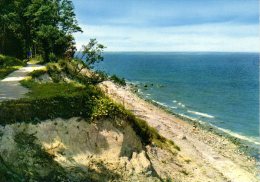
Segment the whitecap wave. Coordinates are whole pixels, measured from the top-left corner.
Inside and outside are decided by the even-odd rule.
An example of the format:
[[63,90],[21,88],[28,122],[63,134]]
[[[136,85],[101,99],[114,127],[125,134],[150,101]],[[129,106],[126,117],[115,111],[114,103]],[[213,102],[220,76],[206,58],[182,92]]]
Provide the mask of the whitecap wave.
[[178,105],[184,108],[186,106],[180,102],[179,101]]
[[167,107],[169,106],[165,104],[154,100],[152,100],[153,102],[159,105],[166,107]]
[[173,100],[173,103],[177,103],[177,101],[175,100]]
[[179,107],[172,106],[169,108],[176,109]]
[[248,142],[252,143],[256,145],[260,145],[260,138],[258,137],[253,137],[245,136],[241,134],[230,131],[232,130],[224,129],[219,127],[213,126],[215,127],[219,130],[232,136]]
[[221,131],[222,132],[226,133],[226,134],[239,139],[250,143],[256,145],[260,146],[260,137],[251,137],[240,134],[227,129],[221,128],[209,123],[207,123],[203,121],[196,119],[193,118],[183,114],[178,114],[181,116],[191,120],[199,123],[205,125],[209,125],[216,129],[217,130]]
[[141,94],[143,94],[142,90],[141,89],[137,89],[137,92]]
[[216,118],[213,116],[208,114],[195,111],[189,110],[187,112],[200,116],[208,118]]
[[205,122],[188,116],[183,114],[178,114],[181,116],[188,119],[199,123],[205,125],[209,125],[216,129],[217,130],[222,131],[220,132],[226,133],[226,134],[239,139],[250,143],[255,145],[260,146],[260,137],[251,137],[247,136],[237,133],[234,132],[230,130],[218,127],[212,124],[208,123]]
[[191,117],[184,114],[180,114],[180,112],[178,115],[188,119],[192,121],[195,121],[201,123],[205,123],[197,119]]

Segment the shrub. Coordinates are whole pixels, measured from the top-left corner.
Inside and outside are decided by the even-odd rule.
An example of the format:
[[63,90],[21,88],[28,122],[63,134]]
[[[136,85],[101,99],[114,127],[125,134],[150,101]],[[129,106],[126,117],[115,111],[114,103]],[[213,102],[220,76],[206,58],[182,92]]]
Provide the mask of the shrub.
[[58,60],[58,59],[54,53],[50,53],[49,56],[49,60],[52,62],[57,62]]
[[114,83],[124,86],[126,86],[126,83],[124,78],[119,78],[118,76],[114,75],[113,74],[110,78],[110,81],[111,79]]
[[25,66],[26,64],[20,60],[16,58],[2,55],[1,53],[0,55],[0,68],[2,68],[12,66]]
[[90,83],[95,84],[101,83],[102,82],[106,80],[107,80],[108,77],[106,73],[102,71],[98,71],[100,70],[96,71],[91,75],[91,77],[89,79]]
[[25,63],[20,60],[16,58],[11,57],[2,55],[0,53],[0,79],[2,79],[12,72],[26,65],[26,63]]
[[62,74],[61,76],[62,71],[62,67],[57,63],[48,63],[46,67],[47,67],[47,72],[51,77],[53,81],[53,82],[57,83],[61,81],[62,79]]
[[27,94],[27,98],[11,101],[7,101],[0,103],[0,124],[4,125],[17,122],[38,122],[42,120],[60,117],[64,118],[77,117],[75,116],[82,117],[92,119],[92,120],[97,119],[111,117],[115,115],[116,107],[109,99],[105,97],[102,93],[97,87],[90,85],[82,85],[78,83],[43,83],[39,84],[35,82],[31,79],[21,81],[22,85],[32,90]]
[[46,72],[47,74],[47,70],[45,69],[41,69],[39,70],[34,70],[34,71],[29,73],[28,76],[32,76],[30,77],[35,78],[41,77],[40,76],[45,74]]

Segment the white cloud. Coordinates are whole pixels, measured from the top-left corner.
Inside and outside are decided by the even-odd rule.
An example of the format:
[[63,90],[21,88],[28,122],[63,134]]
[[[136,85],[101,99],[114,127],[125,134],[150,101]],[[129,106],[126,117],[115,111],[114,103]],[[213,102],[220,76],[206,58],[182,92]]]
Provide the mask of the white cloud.
[[154,28],[148,27],[147,28],[143,27],[142,28],[123,26],[95,26],[81,25],[81,26],[85,33],[75,35],[78,49],[79,50],[82,44],[86,44],[90,38],[96,38],[101,43],[107,46],[107,51],[222,51],[231,52],[235,51],[242,52],[259,52],[259,39],[258,26],[254,25],[223,24],[210,24],[186,26],[164,27],[158,27]]

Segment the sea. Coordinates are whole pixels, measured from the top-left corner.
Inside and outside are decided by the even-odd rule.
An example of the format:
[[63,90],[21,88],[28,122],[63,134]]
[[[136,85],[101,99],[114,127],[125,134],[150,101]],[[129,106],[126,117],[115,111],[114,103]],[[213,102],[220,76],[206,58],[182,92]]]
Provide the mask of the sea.
[[166,108],[170,111],[186,117],[191,118],[203,124],[214,127],[220,131],[238,139],[251,148],[251,155],[259,159],[257,150],[260,146],[259,131],[259,53],[248,53],[200,52],[108,52],[104,54],[104,61],[95,65],[95,69],[101,70],[106,72],[110,75],[115,74],[121,78],[125,78],[127,82],[135,85],[138,89],[138,94],[145,98]]

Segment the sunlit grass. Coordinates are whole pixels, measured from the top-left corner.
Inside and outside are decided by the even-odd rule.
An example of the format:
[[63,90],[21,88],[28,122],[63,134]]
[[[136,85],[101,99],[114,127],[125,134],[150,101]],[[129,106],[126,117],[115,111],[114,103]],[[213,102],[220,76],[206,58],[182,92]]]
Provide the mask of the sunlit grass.
[[59,96],[60,97],[71,97],[79,95],[86,95],[90,93],[93,94],[99,94],[99,91],[91,85],[87,86],[81,84],[76,82],[66,83],[42,83],[40,84],[32,80],[29,76],[26,80],[22,80],[21,83],[24,86],[30,89],[30,92],[26,96],[32,99],[37,99],[55,97]]
[[0,79],[3,79],[7,76],[14,71],[15,71],[21,68],[23,66],[12,66],[10,67],[0,68]]
[[3,79],[4,78],[11,73],[16,70],[17,70],[26,65],[25,63],[20,60],[16,58],[11,57],[2,55],[0,53],[0,79]]

